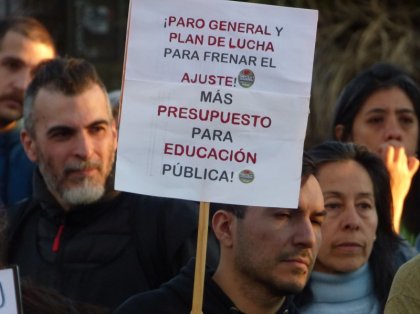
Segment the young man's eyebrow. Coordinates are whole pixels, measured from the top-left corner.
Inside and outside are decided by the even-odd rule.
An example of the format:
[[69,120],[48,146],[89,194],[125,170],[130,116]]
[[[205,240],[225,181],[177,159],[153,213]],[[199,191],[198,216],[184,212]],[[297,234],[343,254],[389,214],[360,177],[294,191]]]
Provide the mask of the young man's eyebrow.
[[110,123],[110,121],[105,119],[100,119],[102,120],[98,120],[93,122],[88,125],[88,127],[90,127],[104,124],[109,125]]
[[9,62],[13,62],[18,63],[22,65],[26,64],[25,63],[22,59],[14,56],[4,56],[1,60],[2,63]]
[[[315,216],[320,217],[328,215],[327,214],[327,212],[324,208],[323,210],[312,213],[311,216]],[[293,211],[297,212],[296,213],[305,211],[300,207],[299,207]]]
[[[317,214],[322,215],[326,214],[326,210],[324,209],[321,211],[314,212]],[[299,205],[297,209],[299,211],[304,211],[306,210],[301,207]]]
[[313,213],[312,217],[313,216],[320,217],[325,217],[327,215],[327,211],[324,209],[321,211],[317,212]]

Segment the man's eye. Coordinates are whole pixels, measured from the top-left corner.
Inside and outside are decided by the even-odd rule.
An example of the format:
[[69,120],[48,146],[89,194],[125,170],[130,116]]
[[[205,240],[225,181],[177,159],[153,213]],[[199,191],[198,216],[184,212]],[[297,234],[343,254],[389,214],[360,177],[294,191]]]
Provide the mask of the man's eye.
[[324,221],[324,218],[316,218],[311,220],[313,224],[321,226]]
[[291,214],[287,213],[275,213],[274,216],[276,219],[286,219],[290,218]]
[[64,131],[60,131],[52,132],[49,137],[53,139],[60,140],[66,139],[71,136],[71,133],[73,132],[62,130]]
[[5,61],[5,66],[8,70],[13,72],[19,70],[21,68],[22,64],[21,62],[15,61],[7,61],[6,63]]
[[103,132],[107,131],[106,130],[106,127],[102,125],[98,125],[100,126],[95,126],[91,128],[90,127],[90,132],[93,134],[97,134]]

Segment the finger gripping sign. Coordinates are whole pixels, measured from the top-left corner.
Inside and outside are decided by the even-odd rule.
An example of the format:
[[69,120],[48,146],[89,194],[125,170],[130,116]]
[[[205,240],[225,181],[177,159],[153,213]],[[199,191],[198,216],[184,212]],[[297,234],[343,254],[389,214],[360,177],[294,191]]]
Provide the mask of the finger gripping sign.
[[317,11],[228,1],[176,0],[131,0],[126,53],[124,82],[115,185],[117,189],[136,193],[209,202],[229,203],[247,205],[296,208],[298,202],[303,144],[309,111],[309,101],[316,30]]

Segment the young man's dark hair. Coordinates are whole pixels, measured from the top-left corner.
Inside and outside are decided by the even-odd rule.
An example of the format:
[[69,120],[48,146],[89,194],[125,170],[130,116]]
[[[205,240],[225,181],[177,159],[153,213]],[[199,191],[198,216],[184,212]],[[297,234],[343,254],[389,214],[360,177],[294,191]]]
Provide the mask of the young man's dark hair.
[[[279,208],[217,204],[213,206],[212,226],[215,234],[220,243],[220,261],[216,270],[208,269],[206,273],[202,313],[287,313],[292,314],[296,311],[291,295],[301,291],[306,283],[320,245],[321,227],[325,214],[323,199],[319,184],[314,176],[315,167],[306,154],[304,158],[298,208]],[[182,269],[180,274],[156,290],[132,297],[119,308],[115,313],[148,313],[161,314],[172,313],[187,314],[191,311],[194,276],[194,259]]]
[[[245,214],[246,214],[247,206],[241,205],[228,204],[210,203],[212,214],[219,209],[223,209],[232,213],[238,218],[244,218]],[[304,151],[302,162],[301,181],[302,179],[301,186],[305,183],[307,179],[310,175],[316,175],[316,167],[311,157]]]
[[5,36],[10,30],[24,36],[33,41],[42,43],[55,49],[55,44],[53,39],[51,35],[44,25],[34,18],[30,17],[18,16],[13,17],[8,17],[0,20],[0,47]]

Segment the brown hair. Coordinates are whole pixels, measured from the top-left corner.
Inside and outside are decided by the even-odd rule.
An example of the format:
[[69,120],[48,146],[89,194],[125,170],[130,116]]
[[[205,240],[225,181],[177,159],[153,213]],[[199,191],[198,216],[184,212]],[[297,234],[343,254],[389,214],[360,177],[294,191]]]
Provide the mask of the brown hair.
[[52,37],[44,25],[34,18],[30,17],[24,17],[10,17],[0,20],[0,47],[3,40],[7,33],[11,31],[18,33],[31,40],[42,43],[52,48],[56,52],[56,48]]
[[[245,218],[246,211],[248,206],[243,205],[225,204],[211,203],[211,209],[213,213],[218,210],[221,209],[231,212],[235,216],[240,219]],[[301,185],[305,183],[307,178],[311,175],[316,175],[316,167],[311,157],[305,152],[303,155],[302,165],[301,180],[302,178]]]

